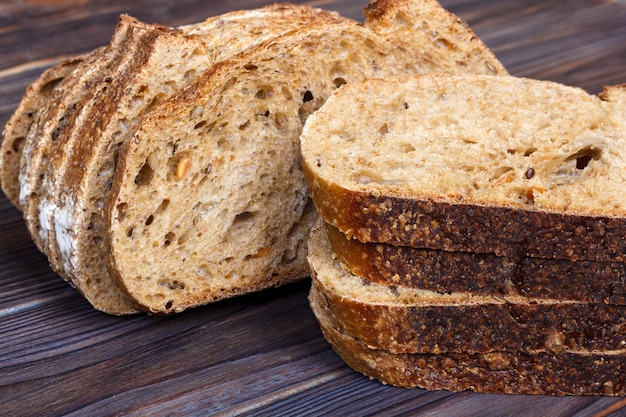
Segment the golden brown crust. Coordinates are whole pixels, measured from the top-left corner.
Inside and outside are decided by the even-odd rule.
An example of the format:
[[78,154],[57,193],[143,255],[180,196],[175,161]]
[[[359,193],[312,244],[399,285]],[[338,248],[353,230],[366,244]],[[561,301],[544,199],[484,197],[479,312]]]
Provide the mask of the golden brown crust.
[[441,292],[467,292],[500,296],[522,296],[531,298],[569,300],[609,304],[626,304],[626,263],[613,262],[573,261],[554,259],[532,258],[518,253],[507,257],[458,251],[454,252],[375,243],[365,243],[347,237],[332,226],[326,223],[326,232],[334,253],[353,274],[387,285],[398,285]]

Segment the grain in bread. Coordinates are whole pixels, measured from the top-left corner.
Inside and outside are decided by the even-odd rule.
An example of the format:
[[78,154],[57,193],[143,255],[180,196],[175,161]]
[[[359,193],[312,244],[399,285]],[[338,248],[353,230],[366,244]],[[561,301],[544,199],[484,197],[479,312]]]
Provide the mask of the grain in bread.
[[64,60],[58,64],[46,70],[33,82],[27,88],[18,106],[5,125],[0,142],[0,184],[4,193],[14,206],[20,209],[19,198],[19,173],[21,156],[25,141],[29,131],[44,104],[50,96],[55,86],[75,70],[78,65],[85,59],[87,55],[78,55]]
[[392,353],[385,350],[371,349],[358,338],[337,328],[332,317],[319,310],[313,299],[311,306],[316,312],[324,336],[339,356],[353,369],[385,384],[408,388],[422,388],[430,390],[446,390],[456,392],[470,390],[483,393],[541,395],[581,395],[626,396],[626,352],[580,353],[574,351],[556,352],[541,350],[528,352],[452,353],[439,354],[427,353]]
[[334,255],[353,274],[384,285],[397,285],[440,292],[463,292],[499,296],[520,296],[532,298],[626,305],[626,263],[614,262],[574,261],[558,259],[532,258],[519,253],[506,257],[491,254],[416,248],[379,243],[365,243],[349,238],[327,223],[323,223]]
[[504,76],[430,74],[394,80],[376,80],[340,89],[313,118],[309,119],[301,137],[303,164],[312,196],[323,218],[347,235],[364,242],[382,242],[396,245],[514,256],[521,253],[529,256],[561,259],[623,262],[626,248],[626,207],[623,196],[626,177],[624,86],[614,87],[598,98],[580,89],[549,82]]
[[[122,146],[111,192],[105,206],[112,270],[129,293],[152,312],[169,312],[227,297],[285,283],[309,275],[305,259],[306,241],[312,217],[300,166],[298,136],[308,115],[321,106],[330,93],[340,85],[368,78],[429,71],[505,73],[504,68],[467,27],[433,1],[374,2],[367,10],[365,26],[354,22],[318,27],[310,26],[278,38],[234,59],[220,63],[145,117],[132,137]],[[443,52],[433,61],[434,50]]]
[[493,296],[463,292],[437,292],[406,287],[399,285],[382,285],[351,274],[334,255],[321,225],[317,225],[312,231],[309,246],[309,261],[313,278],[311,296],[322,307],[335,317],[342,330],[356,337],[369,346],[397,353],[487,353],[495,351],[521,351],[548,350],[557,352],[567,350],[587,352],[608,351],[626,351],[626,306],[512,296]]

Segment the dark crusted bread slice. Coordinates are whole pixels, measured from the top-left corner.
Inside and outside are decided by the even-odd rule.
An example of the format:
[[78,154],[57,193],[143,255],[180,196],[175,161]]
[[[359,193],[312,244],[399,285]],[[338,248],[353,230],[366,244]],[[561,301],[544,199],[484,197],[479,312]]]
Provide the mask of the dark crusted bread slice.
[[309,246],[309,261],[313,278],[311,297],[317,299],[318,304],[335,317],[345,332],[357,337],[366,345],[398,353],[440,353],[449,352],[486,353],[496,351],[570,350],[583,351],[595,351],[626,350],[626,306],[530,298],[518,296],[492,296],[450,292],[442,293],[399,286],[381,285],[351,274],[334,256],[321,225],[313,229]]
[[330,24],[341,19],[335,14],[307,7],[281,6],[275,5],[258,10],[229,13],[180,30],[157,25],[145,24],[127,16],[121,16],[137,35],[137,42],[123,51],[124,60],[115,71],[111,71],[105,83],[91,87],[94,94],[84,96],[79,105],[85,116],[85,122],[75,124],[64,131],[62,142],[51,152],[39,202],[40,215],[52,236],[47,242],[47,253],[53,268],[71,279],[74,284],[97,309],[114,314],[132,313],[137,309],[123,308],[125,298],[108,272],[106,260],[94,247],[100,247],[104,238],[103,204],[111,183],[119,146],[143,116],[216,62],[270,38],[307,24]]
[[[376,15],[366,15],[366,25],[351,22],[307,27],[265,43],[260,47],[215,66],[196,81],[146,116],[130,140],[124,142],[106,209],[111,270],[133,298],[153,312],[170,312],[231,296],[282,284],[309,275],[306,259],[306,238],[314,215],[307,207],[308,197],[300,167],[298,138],[305,120],[337,86],[367,78],[434,70],[449,71],[504,72],[502,66],[466,27],[432,1],[383,2],[393,8],[385,9],[376,1],[369,10],[376,10]],[[397,28],[378,35],[375,29],[388,23]],[[434,63],[431,59],[433,51],[446,50]]]
[[378,243],[365,243],[349,238],[334,227],[325,222],[326,233],[334,254],[353,274],[384,285],[397,285],[440,292],[470,292],[476,294],[503,296],[509,295],[557,300],[626,305],[626,263],[612,262],[574,261],[528,257],[520,253],[507,257],[458,251],[451,252],[433,249],[424,249]]
[[408,388],[422,388],[430,390],[447,390],[456,392],[468,390],[484,393],[542,395],[587,395],[626,396],[626,351],[586,353],[580,353],[575,351],[555,352],[541,350],[529,352],[453,353],[438,354],[426,353],[405,353],[395,354],[385,350],[370,349],[356,337],[342,331],[337,327],[333,317],[328,315],[312,300],[311,305],[320,323],[322,333],[335,351],[351,368],[383,383]]
[[624,87],[615,87],[600,98],[575,88],[548,82],[504,76],[449,75],[431,74],[395,80],[373,81],[340,89],[307,124],[302,135],[303,163],[313,199],[323,218],[347,235],[365,242],[382,242],[405,246],[487,253],[509,256],[521,253],[537,257],[623,262],[626,249],[626,204],[624,198],[626,155],[626,129]]
[[25,141],[29,131],[45,102],[50,97],[55,86],[76,69],[79,64],[85,59],[86,55],[79,55],[65,60],[43,72],[40,77],[28,86],[20,103],[5,126],[0,141],[0,184],[4,193],[15,206],[20,210],[19,199],[19,171],[22,152]]

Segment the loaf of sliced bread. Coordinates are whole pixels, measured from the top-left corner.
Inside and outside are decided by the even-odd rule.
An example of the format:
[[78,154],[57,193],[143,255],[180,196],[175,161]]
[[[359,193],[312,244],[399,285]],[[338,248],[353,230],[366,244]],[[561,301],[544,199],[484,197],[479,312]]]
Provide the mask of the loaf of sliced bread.
[[614,262],[574,261],[558,259],[534,258],[520,254],[504,257],[491,254],[416,248],[379,243],[364,243],[348,237],[329,224],[324,222],[327,236],[334,254],[351,273],[377,283],[429,290],[442,293],[461,292],[498,296],[520,296],[533,298],[622,305],[626,304],[626,263]]
[[[120,54],[123,58],[99,84],[92,85],[90,93],[83,96],[77,106],[83,119],[80,123],[67,124],[61,132],[44,171],[39,198],[39,219],[50,237],[44,249],[50,260],[51,266],[74,284],[97,309],[114,314],[134,313],[138,308],[119,288],[107,269],[106,257],[93,248],[101,246],[105,236],[103,213],[104,199],[110,187],[117,156],[117,149],[144,114],[194,79],[216,62],[270,38],[306,24],[330,24],[341,19],[334,14],[307,7],[271,6],[259,10],[226,14],[180,30],[141,22],[128,16],[122,16],[120,27],[129,26],[136,40],[123,48]],[[225,33],[217,38],[214,33],[218,28]]]
[[169,312],[239,294],[279,285],[307,276],[306,241],[315,214],[309,206],[307,192],[300,165],[299,137],[304,121],[340,85],[370,78],[430,71],[455,72],[506,73],[501,65],[467,27],[433,1],[379,1],[367,8],[365,25],[353,22],[307,26],[264,43],[259,47],[220,63],[145,116],[137,129],[122,145],[111,191],[105,206],[107,225],[107,253],[110,257],[111,270],[128,293],[148,310],[154,312]]
[[320,322],[322,333],[340,357],[353,369],[386,384],[409,388],[422,388],[432,390],[447,390],[456,392],[468,390],[484,393],[542,395],[587,395],[626,396],[626,351],[615,351],[583,354],[573,351],[556,352],[541,350],[526,352],[454,353],[435,354],[431,353],[403,353],[395,354],[385,350],[371,349],[358,338],[337,328],[333,317],[328,315],[312,300],[311,305]]
[[40,111],[56,86],[67,76],[73,72],[81,62],[85,59],[86,55],[79,55],[65,60],[43,72],[35,81],[28,86],[20,103],[5,126],[0,141],[0,186],[7,197],[19,210],[19,171],[22,152],[26,138],[31,127],[37,118]]
[[322,227],[319,225],[312,230],[309,246],[309,260],[313,277],[311,296],[322,307],[335,317],[342,330],[358,338],[366,345],[396,353],[487,353],[495,351],[523,351],[546,350],[558,352],[565,350],[584,352],[607,351],[626,351],[626,306],[523,297],[510,295],[492,296],[467,292],[437,292],[396,285],[382,285],[351,274],[334,255]]
[[626,184],[626,149],[625,86],[611,87],[598,97],[579,89],[550,82],[503,76],[430,74],[393,80],[375,80],[342,88],[306,124],[301,139],[303,164],[312,197],[323,218],[342,232],[363,242],[391,243],[395,245],[513,256],[520,254],[536,257],[617,262],[623,262],[626,249],[626,205],[623,191]]

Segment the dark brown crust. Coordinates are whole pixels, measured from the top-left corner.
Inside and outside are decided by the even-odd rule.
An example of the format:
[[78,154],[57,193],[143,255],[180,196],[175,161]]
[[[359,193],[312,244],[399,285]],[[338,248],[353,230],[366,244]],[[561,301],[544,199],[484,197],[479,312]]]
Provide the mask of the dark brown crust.
[[484,393],[546,395],[587,395],[626,396],[626,355],[584,355],[569,353],[540,352],[536,353],[509,352],[499,352],[484,354],[468,354],[464,353],[440,355],[430,354],[393,354],[386,351],[369,349],[353,337],[341,333],[329,326],[322,325],[322,332],[339,356],[353,369],[386,384],[409,388],[418,387],[431,390],[446,390],[458,392],[468,390]]
[[626,264],[614,262],[573,261],[554,259],[531,258],[517,254],[505,258],[491,254],[479,254],[467,252],[454,252],[361,242],[355,239],[350,239],[326,222],[326,233],[336,257],[354,274],[385,285],[398,285],[441,292],[469,292],[495,296],[514,295],[534,298],[568,300],[621,305],[626,304]]
[[345,332],[352,334],[370,347],[387,350],[397,353],[445,353],[449,352],[484,353],[495,351],[519,351],[546,350],[552,351],[575,350],[626,350],[626,307],[597,304],[547,304],[479,303],[471,305],[432,305],[418,306],[401,304],[385,305],[361,302],[349,299],[333,291],[314,278],[310,296],[324,309],[326,314],[335,318]]
[[305,175],[311,196],[323,219],[348,236],[364,242],[376,242],[402,246],[482,253],[494,253],[500,256],[516,256],[520,254],[532,257],[615,262],[624,262],[626,249],[626,218],[564,214],[520,208],[477,205],[384,195],[377,195],[349,190],[315,177],[309,166],[303,163]]

